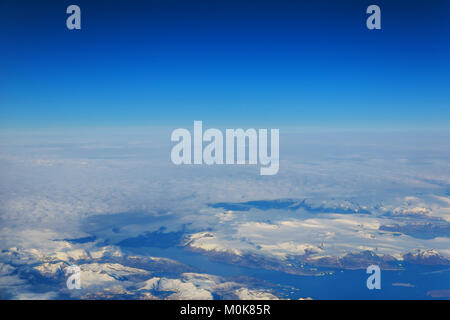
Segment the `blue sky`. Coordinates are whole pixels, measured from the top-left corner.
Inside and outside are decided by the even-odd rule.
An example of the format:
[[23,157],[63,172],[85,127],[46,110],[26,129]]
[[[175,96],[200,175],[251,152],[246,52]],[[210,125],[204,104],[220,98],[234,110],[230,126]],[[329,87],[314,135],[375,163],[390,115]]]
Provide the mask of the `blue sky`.
[[[239,126],[243,125],[339,127],[448,128],[450,116],[450,3],[446,1],[281,1],[42,1],[6,0],[0,3],[0,127],[7,128],[88,126],[192,125],[193,120],[202,120],[209,125]],[[369,4],[379,4],[382,14],[382,30],[370,31],[365,27],[366,9]],[[82,13],[82,31],[66,30],[66,7],[71,4],[80,5]]]

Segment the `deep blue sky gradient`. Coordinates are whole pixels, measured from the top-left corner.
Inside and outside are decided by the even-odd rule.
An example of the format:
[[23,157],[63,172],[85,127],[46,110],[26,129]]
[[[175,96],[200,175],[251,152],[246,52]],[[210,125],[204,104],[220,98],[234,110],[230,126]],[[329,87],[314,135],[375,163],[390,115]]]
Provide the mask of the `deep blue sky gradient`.
[[[448,128],[450,123],[450,1],[322,1],[220,1],[216,0],[104,1],[45,1],[1,0],[0,5],[0,126],[4,128],[86,126],[189,125],[195,120],[202,120],[209,125],[242,125],[344,127],[365,127]],[[69,31],[66,27],[66,7],[71,4],[80,5],[82,13],[82,31]],[[379,4],[382,12],[382,30],[369,31],[366,27],[366,7],[371,4]]]

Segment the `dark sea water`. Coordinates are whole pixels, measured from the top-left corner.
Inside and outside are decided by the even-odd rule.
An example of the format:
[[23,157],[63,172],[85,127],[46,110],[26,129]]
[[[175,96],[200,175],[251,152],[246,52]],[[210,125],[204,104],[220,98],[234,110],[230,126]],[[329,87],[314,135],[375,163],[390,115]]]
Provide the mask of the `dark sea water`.
[[381,290],[369,290],[366,285],[368,275],[365,270],[348,270],[328,269],[322,271],[332,271],[323,275],[317,276],[292,275],[277,271],[267,270],[259,268],[249,268],[236,265],[213,261],[205,255],[185,250],[179,247],[162,248],[152,247],[127,247],[122,249],[131,253],[164,257],[173,259],[196,268],[199,272],[228,277],[246,277],[255,278],[265,283],[280,297],[294,299],[310,297],[314,299],[436,299],[426,293],[431,291],[442,290],[450,290],[450,268],[446,267],[432,266],[404,265],[405,269],[400,271],[381,271]]

